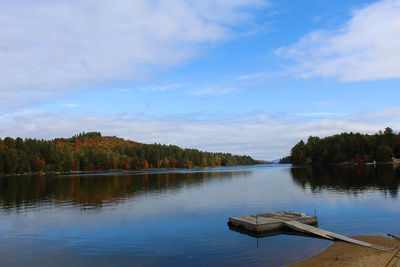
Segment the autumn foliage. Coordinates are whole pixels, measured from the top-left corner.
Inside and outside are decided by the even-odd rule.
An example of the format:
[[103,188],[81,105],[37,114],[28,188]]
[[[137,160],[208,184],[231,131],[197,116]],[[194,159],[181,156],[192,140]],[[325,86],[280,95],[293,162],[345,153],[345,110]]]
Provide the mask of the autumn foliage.
[[217,153],[203,152],[196,149],[183,149],[173,145],[149,144],[144,144],[116,137],[103,136],[98,132],[90,132],[76,135],[71,138],[59,138],[49,141],[45,140],[14,138],[7,137],[0,140],[0,173],[5,174],[39,172],[56,172],[110,170],[131,170],[165,168],[185,168],[242,165],[250,165],[256,163],[250,156],[238,156],[227,153]]

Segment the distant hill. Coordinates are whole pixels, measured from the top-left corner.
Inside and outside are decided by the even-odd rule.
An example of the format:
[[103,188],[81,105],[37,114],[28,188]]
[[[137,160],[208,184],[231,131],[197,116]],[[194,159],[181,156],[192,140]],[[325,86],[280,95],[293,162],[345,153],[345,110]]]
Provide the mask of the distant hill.
[[387,127],[383,132],[381,131],[373,135],[354,133],[343,133],[323,138],[310,136],[306,143],[302,140],[291,149],[291,156],[287,158],[294,164],[324,164],[350,162],[358,163],[371,162],[388,162],[393,161],[392,157],[400,158],[400,134],[394,132],[391,128]]
[[108,170],[132,170],[166,168],[187,168],[244,165],[251,165],[257,163],[251,157],[233,155],[229,153],[217,153],[205,152],[194,149],[183,149],[175,145],[145,144],[116,137],[103,136],[98,132],[90,132],[76,135],[70,138],[57,138],[51,141],[32,139],[13,138],[7,137],[0,140],[0,174],[11,174],[41,172],[58,172]]

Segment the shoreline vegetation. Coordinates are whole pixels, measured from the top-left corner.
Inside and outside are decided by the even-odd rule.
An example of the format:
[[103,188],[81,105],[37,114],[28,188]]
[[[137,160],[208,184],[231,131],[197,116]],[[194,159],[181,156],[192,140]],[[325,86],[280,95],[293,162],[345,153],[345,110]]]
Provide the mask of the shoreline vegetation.
[[372,135],[356,133],[342,133],[322,138],[310,136],[306,143],[302,140],[295,145],[291,150],[291,155],[283,158],[278,163],[291,163],[294,165],[325,165],[348,164],[374,164],[378,163],[382,164],[400,164],[400,133],[396,133],[388,127],[384,130]]
[[201,168],[227,166],[253,165],[261,163],[248,156],[241,156],[224,153],[205,152],[194,149],[184,149],[174,145],[146,144],[136,142],[113,136],[102,136],[100,132],[84,132],[69,138],[58,138],[51,140],[23,139],[19,137],[15,139],[8,137],[0,140],[0,176],[13,175],[52,174],[73,174],[105,172],[145,171],[152,170],[183,169]]

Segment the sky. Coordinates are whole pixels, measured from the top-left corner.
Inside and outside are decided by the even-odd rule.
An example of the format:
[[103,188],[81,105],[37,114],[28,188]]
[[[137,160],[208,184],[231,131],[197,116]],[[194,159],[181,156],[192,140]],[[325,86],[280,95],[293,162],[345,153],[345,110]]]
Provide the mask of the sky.
[[80,132],[99,131],[104,135],[120,137],[144,143],[174,144],[186,148],[196,148],[204,151],[223,152],[249,155],[257,159],[272,160],[288,155],[292,146],[311,135],[323,137],[343,132],[374,133],[387,127],[400,131],[400,0],[369,1],[365,0],[298,0],[118,0],[114,1],[102,0],[1,0],[0,12],[0,138],[11,137],[50,139],[58,137],[70,137]]

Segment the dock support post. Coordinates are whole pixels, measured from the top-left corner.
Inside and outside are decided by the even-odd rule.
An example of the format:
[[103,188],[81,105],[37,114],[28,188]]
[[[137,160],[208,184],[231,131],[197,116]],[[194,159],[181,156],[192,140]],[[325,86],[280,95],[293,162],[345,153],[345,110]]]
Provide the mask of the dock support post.
[[256,213],[256,230],[258,233],[258,216]]

